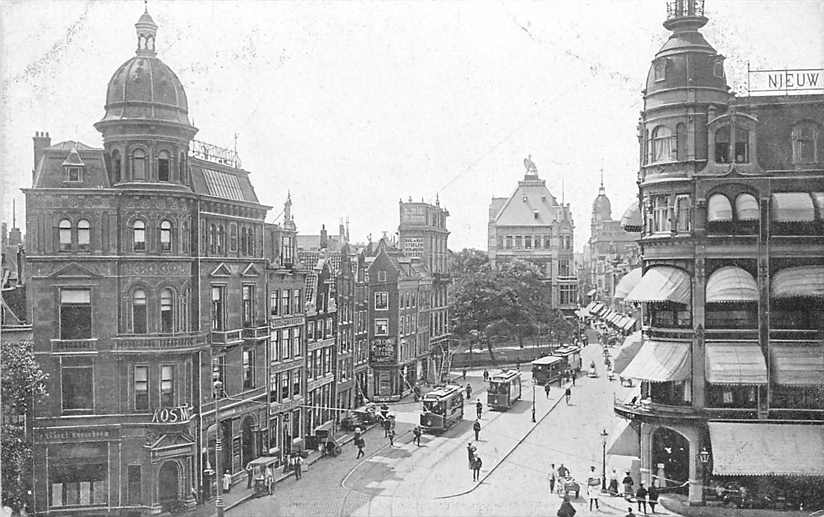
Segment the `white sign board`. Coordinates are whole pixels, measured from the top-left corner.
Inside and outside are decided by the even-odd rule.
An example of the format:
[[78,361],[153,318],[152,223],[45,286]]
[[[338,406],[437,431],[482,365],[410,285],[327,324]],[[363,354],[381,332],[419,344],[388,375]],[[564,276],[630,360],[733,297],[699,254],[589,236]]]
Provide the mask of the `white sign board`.
[[778,69],[774,70],[748,70],[748,89],[750,94],[795,94],[817,92],[824,92],[824,69]]

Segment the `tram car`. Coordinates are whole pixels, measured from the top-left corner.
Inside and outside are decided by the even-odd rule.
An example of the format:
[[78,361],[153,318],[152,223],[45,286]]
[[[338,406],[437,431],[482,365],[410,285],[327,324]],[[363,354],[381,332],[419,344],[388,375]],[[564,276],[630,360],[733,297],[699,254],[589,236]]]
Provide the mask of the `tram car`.
[[420,426],[424,431],[435,432],[442,432],[463,419],[464,405],[464,388],[453,385],[439,387],[423,396],[422,411],[420,415]]
[[567,362],[561,357],[552,355],[548,355],[532,361],[532,376],[536,383],[540,385],[545,385],[559,380]]
[[555,350],[552,355],[562,358],[565,362],[564,369],[570,369],[577,373],[581,371],[582,365],[581,363],[580,348],[573,345],[565,345]]
[[521,398],[521,375],[520,371],[509,370],[495,374],[490,378],[487,393],[487,406],[493,409],[508,409],[514,405],[516,401]]

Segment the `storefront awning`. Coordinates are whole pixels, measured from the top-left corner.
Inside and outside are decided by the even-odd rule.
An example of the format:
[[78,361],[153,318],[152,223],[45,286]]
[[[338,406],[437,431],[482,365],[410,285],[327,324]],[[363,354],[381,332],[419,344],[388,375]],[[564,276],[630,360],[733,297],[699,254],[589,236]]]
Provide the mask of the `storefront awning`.
[[618,299],[624,299],[631,292],[641,279],[642,275],[641,268],[635,268],[621,278],[621,279],[616,286],[614,292],[614,297]]
[[707,282],[706,289],[706,303],[743,302],[757,302],[759,297],[758,289],[755,280],[752,275],[743,269],[733,266],[726,266],[717,270],[711,274]]
[[682,381],[688,379],[691,371],[690,360],[690,344],[682,342],[654,341],[648,341],[644,342],[636,355],[622,373],[621,377],[657,382],[665,382]]
[[824,298],[824,266],[799,266],[782,269],[775,273],[772,280],[771,297],[776,299],[800,297],[805,297]]
[[606,452],[610,455],[640,457],[640,442],[639,431],[631,425],[630,420],[620,419],[610,436]]
[[595,295],[597,291],[596,289],[591,289],[591,290],[587,292],[587,296],[591,296],[590,297]]
[[824,425],[777,424],[718,422],[708,422],[712,448],[713,473],[717,475],[744,476],[783,475],[824,476]]
[[669,301],[684,304],[689,304],[690,300],[691,283],[689,274],[683,270],[667,266],[658,266],[650,268],[644,275],[632,291],[627,295],[626,300],[632,302],[660,302]]
[[636,323],[636,319],[634,318],[627,318],[627,322],[622,326],[623,331],[628,331],[634,327]]
[[588,312],[592,312],[592,311],[596,305],[597,302],[592,301],[583,309]]
[[776,384],[788,386],[821,386],[824,379],[824,345],[813,343],[799,343],[774,343],[771,347],[771,371],[773,380]]
[[597,314],[603,306],[600,302],[595,302],[589,310],[592,314]]
[[813,221],[815,212],[812,198],[808,192],[789,192],[787,193],[774,193],[772,196],[772,220],[776,222],[804,222]]
[[706,343],[706,353],[705,357],[707,381],[712,384],[739,385],[767,385],[767,371],[765,359],[758,343],[711,343]]
[[619,349],[613,361],[613,371],[619,375],[622,375],[622,373],[634,358],[640,349],[642,344],[641,331],[637,331],[625,338],[623,343]]

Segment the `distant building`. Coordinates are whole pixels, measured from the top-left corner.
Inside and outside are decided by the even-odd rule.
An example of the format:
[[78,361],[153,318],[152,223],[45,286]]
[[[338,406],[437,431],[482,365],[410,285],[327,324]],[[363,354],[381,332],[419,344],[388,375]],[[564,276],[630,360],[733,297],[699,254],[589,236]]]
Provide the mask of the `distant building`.
[[578,301],[577,287],[578,282],[574,261],[574,225],[569,204],[559,203],[546,187],[545,181],[539,178],[537,168],[528,157],[525,161],[526,172],[513,194],[507,198],[492,198],[489,209],[488,234],[488,251],[491,264],[498,264],[515,259],[527,261],[538,267],[551,294],[552,303],[555,308],[571,311],[576,308]]

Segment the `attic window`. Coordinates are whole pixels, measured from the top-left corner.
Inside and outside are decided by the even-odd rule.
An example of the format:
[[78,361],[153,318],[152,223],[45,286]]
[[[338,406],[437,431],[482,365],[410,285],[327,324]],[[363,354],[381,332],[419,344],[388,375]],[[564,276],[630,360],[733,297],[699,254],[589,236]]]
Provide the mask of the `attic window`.
[[654,81],[661,81],[665,80],[666,76],[666,69],[667,61],[664,59],[657,61],[654,65]]
[[82,180],[81,171],[80,167],[66,167],[66,181],[73,182],[81,182]]
[[522,198],[523,203],[524,202],[527,202],[527,197],[525,194]]
[[719,60],[716,60],[713,66],[713,74],[715,78],[723,79],[724,76],[723,61]]
[[534,210],[533,213],[534,219],[538,219],[539,217],[539,212],[538,210]]

